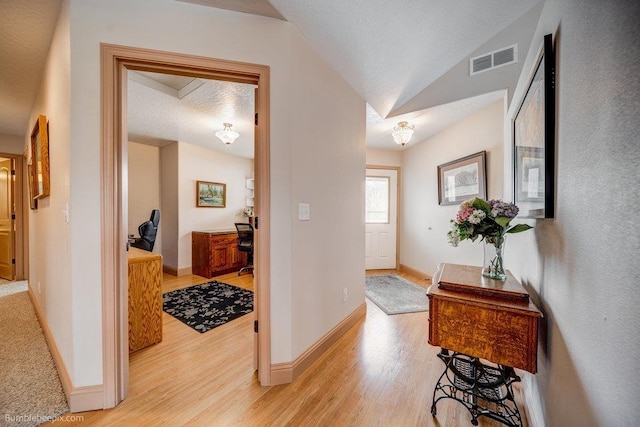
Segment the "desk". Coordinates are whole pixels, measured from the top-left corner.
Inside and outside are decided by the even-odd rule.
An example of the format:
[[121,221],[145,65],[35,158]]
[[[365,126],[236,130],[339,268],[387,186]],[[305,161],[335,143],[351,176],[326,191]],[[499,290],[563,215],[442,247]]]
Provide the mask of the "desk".
[[129,353],[134,352],[162,340],[162,255],[131,247],[128,253],[128,295]]
[[208,278],[232,272],[238,271],[247,264],[247,254],[238,250],[237,243],[238,235],[235,230],[212,230],[208,231],[196,231],[192,232],[192,273],[196,275]]
[[[442,351],[438,356],[445,364],[445,369],[434,389],[432,412],[435,416],[437,401],[443,398],[452,398],[465,405],[472,415],[472,424],[477,425],[477,417],[483,415],[512,426],[521,425],[520,415],[513,399],[511,383],[520,380],[512,368],[519,368],[532,373],[536,373],[538,330],[541,313],[530,301],[528,294],[516,279],[508,271],[506,282],[483,278],[479,267],[450,264],[441,264],[433,278],[433,283],[426,292],[429,302],[429,344],[441,347]],[[498,365],[493,367],[478,360],[483,359]]]

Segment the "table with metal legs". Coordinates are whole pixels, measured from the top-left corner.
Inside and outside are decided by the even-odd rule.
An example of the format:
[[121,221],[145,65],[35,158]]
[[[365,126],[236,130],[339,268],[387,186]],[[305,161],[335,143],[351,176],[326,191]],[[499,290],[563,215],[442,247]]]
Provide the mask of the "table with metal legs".
[[437,403],[443,399],[453,399],[465,406],[471,414],[471,421],[472,425],[478,425],[478,417],[484,416],[513,427],[522,426],[522,421],[520,413],[514,399],[514,395],[511,384],[520,380],[513,368],[507,366],[488,364],[477,358],[442,349],[438,356],[445,363],[445,368],[434,389],[433,400],[431,411],[435,417],[437,410]]

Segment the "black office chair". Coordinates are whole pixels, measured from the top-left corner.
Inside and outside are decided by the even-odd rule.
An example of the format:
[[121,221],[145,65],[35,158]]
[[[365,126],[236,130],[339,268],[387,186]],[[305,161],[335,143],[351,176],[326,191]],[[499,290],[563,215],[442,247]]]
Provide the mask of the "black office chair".
[[243,252],[247,252],[247,265],[239,270],[238,275],[239,277],[243,271],[251,271],[253,277],[253,259],[254,237],[254,230],[252,225],[248,223],[234,223],[238,233],[238,250]]
[[160,216],[159,210],[153,209],[149,220],[143,223],[138,227],[138,231],[140,235],[139,239],[135,237],[131,243],[131,246],[145,250],[152,251],[155,243]]

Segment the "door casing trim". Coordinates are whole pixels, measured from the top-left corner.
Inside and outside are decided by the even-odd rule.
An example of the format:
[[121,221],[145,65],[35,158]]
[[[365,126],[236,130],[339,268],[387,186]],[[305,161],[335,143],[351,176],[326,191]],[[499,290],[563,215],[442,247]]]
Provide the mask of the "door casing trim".
[[258,85],[259,99],[255,101],[261,124],[256,127],[254,173],[256,185],[254,199],[256,215],[260,217],[260,227],[255,239],[256,254],[255,267],[256,317],[259,323],[257,351],[259,355],[258,380],[263,385],[271,385],[270,323],[270,254],[269,250],[270,232],[270,162],[269,137],[270,113],[269,109],[270,75],[270,66],[109,44],[101,44],[101,255],[103,362],[104,408],[114,407],[125,398],[128,392],[128,379],[129,357],[128,351],[127,268],[126,246],[127,238],[127,218],[122,214],[127,208],[127,188],[123,179],[127,166],[126,150],[122,147],[127,141],[126,100],[127,70],[134,70],[169,73],[211,79],[253,84]]

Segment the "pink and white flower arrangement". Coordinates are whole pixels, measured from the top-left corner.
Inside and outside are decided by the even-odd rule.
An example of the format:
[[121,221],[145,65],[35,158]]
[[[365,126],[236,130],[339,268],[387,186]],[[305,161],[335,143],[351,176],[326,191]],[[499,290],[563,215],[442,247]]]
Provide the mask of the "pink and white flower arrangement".
[[505,233],[516,233],[528,230],[533,227],[525,224],[510,225],[511,220],[516,217],[519,211],[518,207],[514,204],[500,200],[492,200],[488,201],[478,198],[463,201],[456,215],[455,220],[451,220],[451,229],[448,233],[448,239],[450,244],[455,247],[463,240],[469,239],[473,242],[480,237],[488,243],[496,245],[502,245]]

